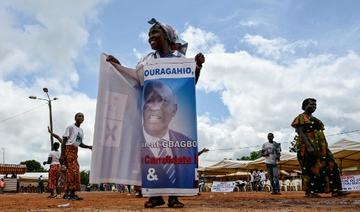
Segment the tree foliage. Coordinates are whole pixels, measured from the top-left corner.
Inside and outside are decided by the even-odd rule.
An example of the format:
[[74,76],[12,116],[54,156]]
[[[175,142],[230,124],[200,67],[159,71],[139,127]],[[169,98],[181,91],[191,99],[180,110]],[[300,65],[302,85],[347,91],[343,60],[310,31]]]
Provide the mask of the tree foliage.
[[86,185],[89,183],[89,177],[90,171],[88,170],[84,170],[80,172],[80,178],[81,184]]
[[23,164],[27,166],[27,172],[46,172],[46,171],[41,165],[38,161],[34,160],[27,160],[19,163],[22,164]]
[[241,160],[255,160],[261,157],[262,155],[261,156],[261,151],[254,151],[252,152],[251,152],[249,156],[244,156],[239,159]]

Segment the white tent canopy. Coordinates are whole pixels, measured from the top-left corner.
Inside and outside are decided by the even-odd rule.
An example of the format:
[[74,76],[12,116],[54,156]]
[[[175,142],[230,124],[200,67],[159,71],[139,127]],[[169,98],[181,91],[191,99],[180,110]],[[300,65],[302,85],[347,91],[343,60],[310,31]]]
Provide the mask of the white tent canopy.
[[21,174],[17,175],[17,178],[20,179],[28,179],[37,180],[40,176],[41,174],[44,180],[46,180],[48,179],[48,172],[26,172],[25,174]]
[[200,172],[205,172],[215,174],[223,174],[232,173],[241,170],[246,170],[246,168],[244,168],[249,161],[237,160],[225,160],[225,159],[217,163],[207,167],[204,167],[198,168],[199,173]]
[[248,163],[250,161],[239,160],[241,161],[237,160],[225,160],[224,158],[224,160],[217,163],[206,168],[212,169],[223,168],[238,168],[242,167]]
[[[299,164],[297,160],[297,157],[295,153],[286,152],[282,152],[280,157],[280,161],[279,163],[280,169],[285,170],[294,170],[299,169]],[[261,169],[265,170],[266,168],[265,161],[264,163],[265,158],[263,157],[261,157],[256,160],[252,161],[249,162],[245,168],[248,169]]]
[[[351,167],[360,166],[360,142],[353,141],[342,139],[329,146],[330,150],[333,154],[339,167],[342,169]],[[208,167],[200,168],[199,171],[207,172],[228,173],[236,172],[241,170],[260,169],[266,169],[266,166],[264,162],[264,157],[259,158],[259,159],[252,161],[223,160],[215,164]],[[296,154],[297,153],[283,152],[282,151],[279,164],[281,170],[298,170],[300,169]]]
[[347,168],[356,166],[360,166],[360,142],[351,141],[344,139],[342,139],[330,146],[330,149],[334,156],[339,167],[343,169],[343,168]]

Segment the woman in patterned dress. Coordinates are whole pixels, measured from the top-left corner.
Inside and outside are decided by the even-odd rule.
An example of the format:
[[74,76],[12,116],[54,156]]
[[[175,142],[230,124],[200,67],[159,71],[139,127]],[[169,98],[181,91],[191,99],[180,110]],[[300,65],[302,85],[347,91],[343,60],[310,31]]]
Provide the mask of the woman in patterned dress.
[[342,191],[342,188],[340,175],[340,171],[331,152],[330,151],[324,133],[324,126],[322,122],[312,115],[316,108],[316,99],[312,98],[308,98],[303,101],[302,106],[304,112],[298,115],[290,125],[295,128],[298,135],[295,138],[295,148],[297,151],[298,160],[302,170],[303,188],[306,197],[319,197],[318,193],[327,193],[331,192],[333,196],[343,196],[349,193]]
[[49,173],[48,182],[48,187],[51,192],[51,195],[47,198],[55,198],[57,195],[57,187],[60,169],[60,163],[59,161],[60,157],[60,153],[58,150],[60,146],[60,144],[56,142],[53,144],[54,150],[50,152],[48,159],[48,160],[43,162],[43,165],[48,164],[50,164],[50,168],[48,172]]
[[63,142],[62,138],[58,135],[51,131],[50,127],[48,127],[48,132],[55,138],[60,142],[61,146],[60,159],[59,157],[60,166],[58,175],[57,186],[57,195],[61,195],[65,190],[66,177],[66,173],[65,156],[64,158],[65,152],[65,145]]

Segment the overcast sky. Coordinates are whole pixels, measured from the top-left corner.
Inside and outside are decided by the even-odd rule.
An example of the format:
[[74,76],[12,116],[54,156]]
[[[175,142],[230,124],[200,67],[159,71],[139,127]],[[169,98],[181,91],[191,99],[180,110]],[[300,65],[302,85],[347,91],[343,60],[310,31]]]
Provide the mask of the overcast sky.
[[[276,1],[263,0],[235,1],[183,0],[176,3],[165,1],[130,1],[91,0],[35,1],[5,0],[0,2],[0,145],[5,151],[5,163],[14,163],[31,159],[46,161],[50,146],[47,130],[49,123],[48,107],[45,101],[28,99],[30,95],[46,98],[42,88],[47,87],[51,96],[60,98],[53,102],[54,131],[62,136],[66,127],[74,122],[74,114],[80,111],[85,114],[84,129],[85,143],[92,144],[98,83],[99,57],[102,52],[111,53],[127,66],[134,67],[139,59],[151,50],[146,40],[149,27],[147,21],[153,17],[175,27],[181,38],[189,42],[187,57],[192,57],[200,51],[207,57],[197,87],[197,101],[199,149],[206,147],[212,150],[200,157],[200,166],[212,164],[226,158],[236,159],[260,148],[268,132],[274,132],[276,141],[282,143],[283,151],[287,151],[295,134],[290,124],[295,116],[302,112],[301,103],[304,98],[313,97],[318,100],[318,110],[313,114],[324,122],[329,143],[345,138],[360,141],[360,132],[333,135],[360,129],[360,2],[355,0],[339,1],[332,0]],[[90,169],[91,152],[87,149],[79,149],[80,169]]]

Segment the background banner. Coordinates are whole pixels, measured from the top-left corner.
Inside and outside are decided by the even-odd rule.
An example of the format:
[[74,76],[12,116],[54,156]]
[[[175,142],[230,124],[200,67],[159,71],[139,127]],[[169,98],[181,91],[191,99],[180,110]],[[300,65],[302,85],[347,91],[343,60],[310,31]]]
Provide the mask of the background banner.
[[90,177],[90,183],[112,183],[136,185],[141,185],[141,177],[140,154],[142,137],[141,113],[140,106],[141,90],[136,81],[127,76],[120,74],[110,63],[106,62],[106,57],[103,53],[101,57],[99,83],[96,112],[96,116],[94,134],[94,140],[92,154]]
[[211,188],[211,192],[233,192],[235,187],[236,183],[235,181],[228,181],[226,182],[214,181]]
[[142,155],[141,159],[142,169],[142,192],[144,196],[151,196],[170,195],[183,196],[196,195],[198,191],[197,172],[196,174],[197,162],[197,138],[195,88],[195,62],[193,58],[189,59],[183,58],[162,58],[160,59],[150,60],[144,67],[144,82],[142,104],[142,118],[144,137],[142,144]]
[[346,176],[341,176],[342,186],[343,191],[360,191],[360,175],[350,175]]

